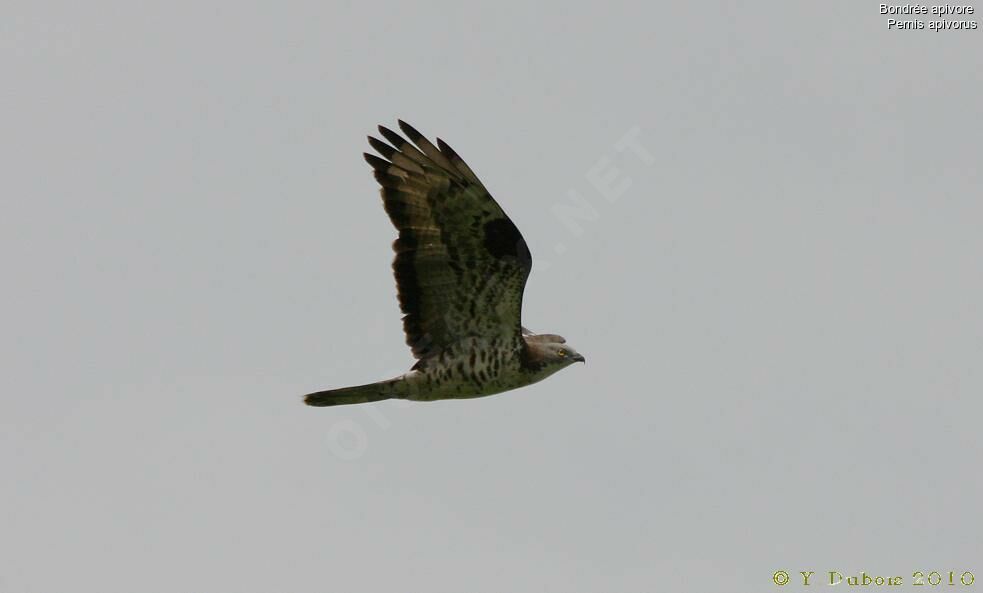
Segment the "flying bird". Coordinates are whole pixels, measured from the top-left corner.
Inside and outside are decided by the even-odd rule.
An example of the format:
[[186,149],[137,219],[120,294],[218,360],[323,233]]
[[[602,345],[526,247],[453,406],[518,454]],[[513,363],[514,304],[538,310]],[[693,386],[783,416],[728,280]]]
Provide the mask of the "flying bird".
[[396,255],[393,264],[407,344],[417,360],[409,372],[391,379],[370,384],[316,392],[304,397],[309,406],[326,406],[372,402],[394,398],[422,401],[482,397],[533,384],[574,363],[586,361],[557,334],[535,334],[522,326],[521,310],[524,287],[531,270],[531,254],[520,232],[467,164],[448,144],[438,138],[436,146],[410,125],[400,120],[398,125],[408,139],[381,125],[378,130],[388,143],[370,136],[367,141],[380,156],[364,154],[380,186],[384,207],[399,235],[392,245]]

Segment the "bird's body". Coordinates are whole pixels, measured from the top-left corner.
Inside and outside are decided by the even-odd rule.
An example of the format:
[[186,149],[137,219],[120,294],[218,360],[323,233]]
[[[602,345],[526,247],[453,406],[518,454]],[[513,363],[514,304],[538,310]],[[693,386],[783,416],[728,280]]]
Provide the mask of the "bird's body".
[[531,266],[531,255],[520,233],[471,170],[447,144],[438,139],[439,149],[402,120],[400,126],[414,144],[381,125],[379,130],[392,146],[370,137],[369,142],[385,159],[365,154],[381,186],[384,206],[400,236],[393,244],[396,255],[394,266],[407,341],[418,361],[409,372],[393,379],[365,385],[309,394],[304,401],[314,407],[369,402],[393,398],[426,401],[480,397],[499,393],[537,382],[572,363],[585,360],[555,334],[534,334],[520,325],[522,294]]

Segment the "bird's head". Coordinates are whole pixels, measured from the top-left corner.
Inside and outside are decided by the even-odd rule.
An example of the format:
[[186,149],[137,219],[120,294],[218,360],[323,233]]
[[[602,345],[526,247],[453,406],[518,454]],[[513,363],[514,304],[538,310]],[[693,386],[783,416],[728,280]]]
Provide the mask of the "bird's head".
[[577,362],[585,362],[585,357],[565,343],[565,339],[557,335],[543,334],[525,336],[527,350],[528,364],[540,377],[545,377]]
[[561,368],[577,362],[586,363],[585,358],[571,347],[563,343],[544,343],[547,354],[547,358],[552,364],[559,365]]

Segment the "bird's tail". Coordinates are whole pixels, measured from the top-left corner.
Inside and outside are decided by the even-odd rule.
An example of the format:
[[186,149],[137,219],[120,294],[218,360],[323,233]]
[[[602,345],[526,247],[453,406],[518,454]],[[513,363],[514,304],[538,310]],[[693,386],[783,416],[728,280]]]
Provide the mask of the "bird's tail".
[[390,380],[370,384],[323,391],[309,394],[305,396],[304,400],[307,405],[320,407],[381,401],[398,396],[395,386],[396,380]]

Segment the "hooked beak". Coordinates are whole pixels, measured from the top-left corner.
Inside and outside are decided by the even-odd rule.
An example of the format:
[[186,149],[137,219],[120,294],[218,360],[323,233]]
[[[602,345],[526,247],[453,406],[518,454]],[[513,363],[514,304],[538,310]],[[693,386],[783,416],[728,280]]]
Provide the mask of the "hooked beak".
[[572,359],[577,362],[586,363],[586,362],[585,358],[581,355],[577,353]]

